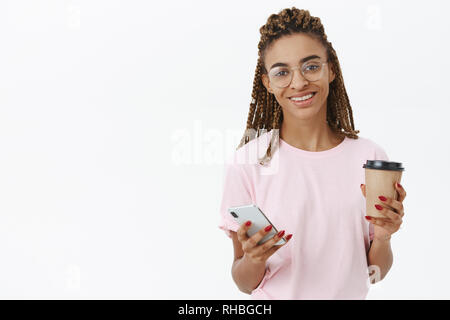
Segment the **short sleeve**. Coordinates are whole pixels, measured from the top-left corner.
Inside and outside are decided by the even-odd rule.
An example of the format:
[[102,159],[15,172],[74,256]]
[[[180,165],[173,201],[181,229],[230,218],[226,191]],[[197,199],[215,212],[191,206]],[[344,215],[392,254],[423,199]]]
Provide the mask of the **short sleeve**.
[[[385,151],[382,147],[376,144],[373,145],[375,145],[375,149],[374,154],[375,152],[374,159],[375,160],[380,160],[389,161],[389,159],[386,152]],[[373,240],[374,234],[374,228],[372,223],[370,223],[369,226],[369,236],[371,241]]]
[[224,167],[224,179],[221,204],[220,205],[220,221],[218,227],[224,231],[229,238],[231,238],[231,234],[230,230],[236,232],[240,226],[234,218],[228,213],[228,208],[238,206],[252,204],[251,189],[250,182],[242,166],[234,160],[226,163]]

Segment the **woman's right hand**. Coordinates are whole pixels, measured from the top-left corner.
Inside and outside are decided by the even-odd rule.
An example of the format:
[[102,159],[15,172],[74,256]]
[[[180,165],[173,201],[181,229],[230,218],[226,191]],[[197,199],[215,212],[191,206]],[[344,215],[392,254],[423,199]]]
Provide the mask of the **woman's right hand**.
[[270,256],[283,246],[288,243],[293,234],[286,236],[286,242],[281,245],[275,245],[283,236],[285,232],[284,229],[275,235],[269,240],[259,245],[258,246],[258,242],[271,231],[272,226],[270,225],[266,227],[261,229],[251,237],[247,236],[247,232],[251,225],[251,221],[247,221],[247,222],[241,225],[237,232],[237,237],[242,246],[244,252],[244,256],[251,261],[256,264],[265,263]]

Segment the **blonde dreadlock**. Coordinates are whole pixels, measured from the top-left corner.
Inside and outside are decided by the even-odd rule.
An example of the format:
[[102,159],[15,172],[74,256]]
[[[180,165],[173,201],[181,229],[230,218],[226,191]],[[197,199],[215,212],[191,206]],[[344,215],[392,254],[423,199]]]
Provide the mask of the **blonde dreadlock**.
[[261,38],[258,47],[258,60],[253,83],[252,100],[250,104],[245,133],[237,149],[244,145],[254,138],[259,136],[264,132],[272,130],[271,140],[263,158],[258,160],[263,166],[269,162],[279,143],[279,132],[283,118],[282,110],[274,95],[265,88],[262,82],[262,74],[267,74],[264,64],[265,50],[276,40],[285,35],[291,35],[297,33],[305,33],[319,40],[327,50],[327,55],[336,77],[330,84],[329,94],[327,100],[327,122],[331,129],[341,137],[346,136],[357,140],[359,131],[355,131],[352,111],[345,87],[340,66],[335,50],[327,39],[320,18],[311,16],[308,10],[301,10],[293,7],[281,10],[278,14],[272,14],[260,29]]

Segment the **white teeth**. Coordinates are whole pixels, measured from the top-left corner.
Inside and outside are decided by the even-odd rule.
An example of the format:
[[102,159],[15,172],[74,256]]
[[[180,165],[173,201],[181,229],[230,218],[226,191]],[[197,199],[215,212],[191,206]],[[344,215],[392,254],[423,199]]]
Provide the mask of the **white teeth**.
[[310,98],[315,94],[312,93],[305,96],[301,97],[295,97],[289,98],[292,100],[297,101],[301,101],[306,100]]

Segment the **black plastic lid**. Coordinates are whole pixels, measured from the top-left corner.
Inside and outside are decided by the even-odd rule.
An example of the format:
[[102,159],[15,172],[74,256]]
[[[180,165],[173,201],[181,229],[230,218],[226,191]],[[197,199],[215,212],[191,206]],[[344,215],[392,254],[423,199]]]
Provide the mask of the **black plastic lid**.
[[367,160],[366,164],[363,165],[363,168],[371,169],[388,170],[400,171],[404,171],[404,168],[403,168],[401,163],[396,162],[392,162],[380,160]]

